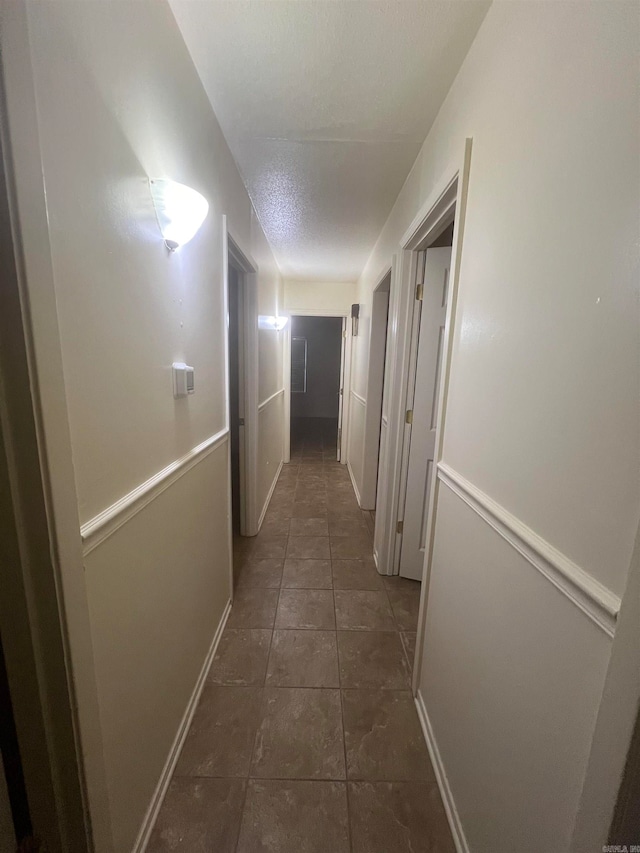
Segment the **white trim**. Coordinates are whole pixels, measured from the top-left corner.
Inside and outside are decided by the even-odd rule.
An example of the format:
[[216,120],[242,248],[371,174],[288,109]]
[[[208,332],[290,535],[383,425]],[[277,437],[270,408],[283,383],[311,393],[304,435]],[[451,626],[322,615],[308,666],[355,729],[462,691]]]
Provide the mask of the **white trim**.
[[227,246],[227,264],[230,259],[233,265],[242,272],[250,274],[258,272],[258,265],[249,252],[241,247],[241,243],[228,226],[228,220],[225,214],[224,220],[228,243]]
[[[448,171],[450,178],[445,178],[425,202],[419,210],[403,236],[400,243],[402,249],[416,251],[420,246],[435,239],[447,226],[447,218],[453,217],[456,206],[457,192],[457,183],[459,175],[459,167]],[[437,228],[439,233],[434,233]]]
[[361,501],[360,494],[355,477],[353,473],[351,465],[350,460],[347,460],[347,468],[356,497],[359,506],[360,508]]
[[146,813],[133,848],[132,853],[144,853],[168,788],[183,745],[185,740],[221,637],[231,610],[232,603],[229,599],[225,608],[185,711],[157,785]]
[[[425,555],[418,619],[416,643],[416,657],[412,681],[414,693],[418,690],[418,680],[422,665],[422,659],[425,641],[429,585],[435,537],[438,500],[438,490],[437,463],[442,460],[447,414],[448,397],[460,280],[460,271],[471,163],[472,139],[466,138],[461,156],[454,184],[456,198],[452,253],[450,273],[450,290],[447,303],[439,395],[437,406],[437,420],[434,462],[428,508]],[[428,214],[428,226],[433,237],[437,236],[437,229],[447,221],[448,214],[441,210],[442,220],[434,223]],[[440,198],[441,205],[450,213],[451,209],[447,201],[449,185]],[[418,247],[421,234],[414,238]]]
[[268,494],[261,512],[258,522],[258,532],[260,529],[263,522],[276,486],[284,463],[281,460],[273,480]]
[[614,636],[617,616],[621,602],[620,598],[517,518],[445,463],[440,462],[437,467],[438,478],[457,495],[560,591],[605,632],[610,636]]
[[366,407],[366,399],[356,392],[356,391],[352,390],[351,395],[360,403],[364,406]]
[[261,412],[265,407],[279,396],[285,392],[285,388],[282,388],[263,401],[258,405],[258,411]]
[[469,853],[469,849],[461,822],[449,784],[444,766],[423,699],[422,694],[418,691],[415,698],[416,707],[423,734],[427,747],[440,793],[457,853]]
[[229,431],[225,428],[192,449],[186,454],[166,467],[138,486],[81,526],[80,530],[84,555],[89,553],[192,468],[220,446],[228,439]]

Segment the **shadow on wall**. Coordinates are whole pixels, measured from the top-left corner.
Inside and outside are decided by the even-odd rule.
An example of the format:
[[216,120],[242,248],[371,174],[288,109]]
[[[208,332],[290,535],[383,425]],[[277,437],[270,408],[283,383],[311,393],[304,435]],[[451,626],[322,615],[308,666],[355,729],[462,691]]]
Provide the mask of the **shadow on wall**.
[[306,390],[299,393],[291,392],[291,418],[329,418],[337,420],[339,411],[340,372],[342,337],[342,319],[331,317],[291,317],[291,338],[302,338],[306,340]]

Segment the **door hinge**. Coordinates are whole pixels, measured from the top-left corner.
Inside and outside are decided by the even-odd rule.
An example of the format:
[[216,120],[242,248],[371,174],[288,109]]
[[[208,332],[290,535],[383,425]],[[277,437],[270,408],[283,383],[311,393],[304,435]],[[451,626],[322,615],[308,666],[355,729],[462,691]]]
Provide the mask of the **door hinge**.
[[396,533],[398,534],[402,534],[403,532],[403,521],[401,520],[397,522]]
[[342,396],[343,396],[343,389],[341,388],[339,392],[339,395]]
[[245,426],[245,422],[244,418],[239,418],[238,422],[238,426],[242,426],[243,427]]
[[408,410],[406,411],[405,420],[406,424],[412,424],[413,422],[413,410]]
[[423,300],[423,292],[424,288],[423,284],[418,284],[416,287],[416,297],[415,295],[416,300],[421,301]]
[[343,331],[342,336],[345,340],[347,337],[347,332],[345,331]]

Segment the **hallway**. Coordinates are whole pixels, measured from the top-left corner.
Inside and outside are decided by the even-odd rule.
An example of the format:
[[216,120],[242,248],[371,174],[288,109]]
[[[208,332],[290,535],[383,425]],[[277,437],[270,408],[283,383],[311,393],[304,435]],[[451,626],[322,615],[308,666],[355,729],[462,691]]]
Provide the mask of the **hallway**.
[[381,578],[375,569],[366,514],[358,508],[346,468],[335,461],[332,447],[324,445],[321,433],[298,443],[281,474],[260,535],[235,541],[236,590],[234,604],[148,848],[149,853],[188,851],[299,853],[400,853],[455,850],[410,691],[410,677],[419,599],[419,584],[397,578]]

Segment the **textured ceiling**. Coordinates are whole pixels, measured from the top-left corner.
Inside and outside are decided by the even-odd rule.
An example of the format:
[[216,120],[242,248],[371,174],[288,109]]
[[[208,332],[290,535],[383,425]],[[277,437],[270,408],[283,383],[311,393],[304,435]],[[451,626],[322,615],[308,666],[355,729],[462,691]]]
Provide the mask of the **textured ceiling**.
[[172,9],[285,278],[321,281],[356,281],[426,135],[490,4],[481,0],[392,0],[327,0],[170,0]]

